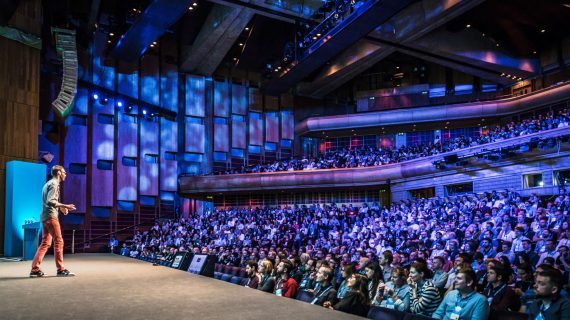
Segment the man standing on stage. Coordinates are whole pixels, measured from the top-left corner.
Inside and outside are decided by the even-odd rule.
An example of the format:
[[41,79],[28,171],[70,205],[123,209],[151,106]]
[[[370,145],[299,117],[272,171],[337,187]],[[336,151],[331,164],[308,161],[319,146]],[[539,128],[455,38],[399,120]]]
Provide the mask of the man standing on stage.
[[57,276],[72,276],[76,275],[65,269],[63,262],[63,240],[60,226],[58,218],[58,210],[65,215],[70,211],[77,210],[74,204],[63,204],[59,202],[60,190],[59,186],[61,182],[65,181],[66,175],[65,169],[59,165],[55,165],[51,171],[52,178],[44,186],[42,192],[42,210],[40,218],[43,227],[42,236],[42,241],[35,255],[32,265],[32,269],[30,273],[30,277],[41,277],[45,274],[39,268],[42,261],[53,240],[55,244],[54,249],[54,255],[57,268]]

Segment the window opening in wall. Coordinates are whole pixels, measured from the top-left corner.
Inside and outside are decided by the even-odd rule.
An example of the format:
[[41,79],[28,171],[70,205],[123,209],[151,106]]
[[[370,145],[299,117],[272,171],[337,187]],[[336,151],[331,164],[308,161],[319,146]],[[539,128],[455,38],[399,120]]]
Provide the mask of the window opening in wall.
[[530,174],[527,174],[523,175],[523,188],[528,188],[543,187],[543,182],[542,173],[534,173]]
[[567,170],[557,170],[553,171],[553,184],[556,186],[565,187],[570,185],[570,169],[565,169]]
[[431,198],[435,196],[435,187],[429,187],[427,188],[423,188],[410,190],[408,191],[411,197],[417,199],[424,198],[426,199]]
[[445,196],[454,196],[467,194],[473,192],[473,184],[472,182],[468,182],[466,183],[447,185],[444,188],[444,192]]

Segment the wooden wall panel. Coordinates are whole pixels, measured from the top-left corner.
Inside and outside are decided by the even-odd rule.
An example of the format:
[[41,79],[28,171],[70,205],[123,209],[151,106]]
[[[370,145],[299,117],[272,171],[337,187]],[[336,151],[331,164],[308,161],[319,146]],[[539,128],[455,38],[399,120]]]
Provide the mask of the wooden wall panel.
[[140,195],[158,195],[158,187],[159,183],[158,178],[158,163],[149,162],[149,156],[155,155],[157,161],[159,154],[158,146],[159,128],[158,123],[145,120],[141,120],[140,129],[141,148],[140,153],[141,160],[140,165]]
[[279,142],[279,122],[278,113],[276,112],[269,112],[265,114],[266,122],[266,141],[271,142]]
[[294,116],[292,112],[282,112],[281,117],[281,122],[282,120],[281,127],[281,138],[284,139],[289,139],[293,140],[294,138]]
[[92,163],[92,189],[91,194],[92,198],[91,205],[96,206],[113,206],[113,170],[102,170],[97,168],[98,160],[104,160],[113,161],[115,156],[114,151],[114,125],[100,122],[100,115],[106,115],[114,117],[114,99],[110,99],[106,104],[101,104],[101,98],[99,102],[94,104],[93,108],[92,127]]
[[139,118],[121,113],[118,116],[117,159],[117,200],[136,201],[138,192],[137,189],[137,166],[129,166],[123,164],[123,157],[128,157],[137,159],[138,151],[138,132],[137,130]]
[[[40,50],[29,47],[15,41],[0,37],[0,256],[4,253],[5,190],[5,162],[15,160],[34,162],[38,162],[38,135],[39,131],[38,120],[39,110]],[[20,2],[14,14],[9,21],[9,25],[33,34],[41,35],[42,0],[30,0]]]
[[75,174],[71,172],[69,168],[71,163],[87,164],[87,126],[73,125],[67,129],[67,133],[64,145],[65,156],[64,157],[64,166],[67,170],[68,174],[62,194],[64,203],[71,203],[75,204],[77,208],[77,212],[84,213],[86,212],[86,188],[87,174]]
[[218,117],[228,117],[229,115],[230,100],[229,85],[227,82],[223,82],[215,81],[214,84],[214,115]]
[[232,113],[235,114],[245,115],[247,111],[247,87],[242,85],[234,85],[236,84],[232,85]]
[[155,105],[159,105],[159,63],[158,56],[150,54],[146,54],[141,60],[140,84],[141,84],[140,96],[141,100],[142,100]]
[[204,77],[194,76],[187,75],[186,80],[186,84],[185,88],[186,94],[185,100],[186,116],[205,117],[205,81]]
[[258,88],[250,88],[249,91],[249,109],[252,110],[258,111],[262,111],[263,107],[263,97]]
[[262,145],[263,143],[263,120],[259,119],[250,119],[249,128],[249,144],[252,145]]
[[185,152],[201,153],[205,153],[205,127],[203,124],[189,123],[187,120],[185,131]]
[[232,147],[234,148],[238,148],[245,149],[246,147],[246,122],[241,122],[233,121],[232,124]]
[[167,160],[165,155],[167,151],[176,154],[178,147],[178,127],[177,122],[167,120],[163,118],[161,120],[161,159],[160,167],[161,171],[160,178],[160,190],[167,191],[177,191],[177,172],[178,170],[176,158],[173,160]]
[[214,151],[220,151],[225,152],[229,151],[229,126],[226,124],[214,124]]

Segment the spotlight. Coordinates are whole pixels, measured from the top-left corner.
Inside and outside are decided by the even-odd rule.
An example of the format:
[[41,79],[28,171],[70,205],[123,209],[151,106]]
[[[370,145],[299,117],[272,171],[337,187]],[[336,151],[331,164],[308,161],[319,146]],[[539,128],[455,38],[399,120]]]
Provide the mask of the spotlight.
[[544,33],[547,31],[545,29],[540,29],[542,30],[539,32]]
[[113,37],[114,35],[114,33],[112,32],[108,34],[110,35],[109,36]]
[[239,46],[243,46],[243,43],[239,43]]
[[245,31],[249,31],[249,27],[247,27],[246,26]]
[[118,101],[117,104],[118,107],[122,107],[123,105],[122,101]]
[[143,115],[146,115],[147,114],[147,110],[145,109],[142,110]]
[[194,8],[192,7],[187,8],[190,10],[194,10]]
[[109,40],[106,42],[110,44],[111,42],[111,40]]
[[93,99],[94,100],[98,100],[99,99],[99,95],[96,93],[95,93],[92,95]]
[[194,7],[199,5],[198,4],[197,2],[196,2],[195,2],[192,4]]
[[468,24],[467,23],[466,28],[470,28],[471,26],[472,25]]

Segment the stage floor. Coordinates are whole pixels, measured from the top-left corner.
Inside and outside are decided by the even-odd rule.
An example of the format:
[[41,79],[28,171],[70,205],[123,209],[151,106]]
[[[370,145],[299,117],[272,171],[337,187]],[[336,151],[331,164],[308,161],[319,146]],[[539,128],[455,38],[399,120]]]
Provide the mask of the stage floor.
[[75,273],[76,277],[64,278],[55,276],[56,270],[53,256],[47,256],[42,265],[42,269],[47,275],[42,278],[29,278],[31,261],[11,262],[0,262],[0,318],[8,319],[198,319],[363,319],[348,314],[246,288],[222,281],[160,266],[130,258],[108,254],[76,254],[64,256],[66,268]]

